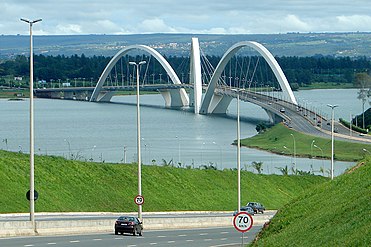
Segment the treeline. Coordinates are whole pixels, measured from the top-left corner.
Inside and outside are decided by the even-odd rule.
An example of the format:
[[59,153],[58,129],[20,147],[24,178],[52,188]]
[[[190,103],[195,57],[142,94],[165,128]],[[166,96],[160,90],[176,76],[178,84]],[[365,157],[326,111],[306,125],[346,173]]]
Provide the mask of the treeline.
[[[318,82],[345,83],[354,84],[358,73],[367,73],[371,68],[371,61],[365,57],[354,58],[346,57],[321,56],[319,55],[310,57],[276,57],[276,58],[292,87],[309,85]],[[87,57],[83,53],[81,56],[75,55],[69,57],[64,55],[54,56],[34,55],[34,75],[37,80],[43,80],[47,82],[82,80],[91,81],[96,81],[112,57],[97,56]],[[271,70],[262,57],[256,56],[249,57],[233,57],[228,64],[223,75],[226,81],[234,85],[243,83],[244,84],[255,82],[255,84],[273,85],[276,80]],[[142,72],[149,81],[166,80],[166,72],[153,57],[144,55],[140,56],[125,56],[118,62],[112,71],[110,80],[130,80],[134,75],[132,66],[127,65],[129,61],[134,61],[147,60],[147,66]],[[28,57],[24,56],[18,56],[13,60],[8,60],[0,63],[0,76],[28,77],[29,73],[29,64]],[[174,69],[180,79],[185,82],[189,81],[189,57],[170,56],[165,58]],[[212,67],[216,67],[221,58],[218,56],[206,56],[206,58],[202,58],[203,72],[205,77],[209,76],[212,72]]]

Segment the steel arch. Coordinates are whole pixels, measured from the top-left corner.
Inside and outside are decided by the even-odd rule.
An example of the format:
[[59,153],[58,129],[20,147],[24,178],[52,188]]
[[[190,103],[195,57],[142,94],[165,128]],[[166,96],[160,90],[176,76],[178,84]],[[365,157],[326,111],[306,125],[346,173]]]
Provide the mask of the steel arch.
[[214,72],[207,89],[201,106],[200,113],[205,114],[212,113],[214,109],[209,109],[210,105],[214,105],[216,104],[211,104],[216,86],[217,83],[225,67],[231,58],[233,56],[242,48],[248,46],[256,50],[267,62],[274,73],[284,93],[288,98],[291,103],[297,104],[297,102],[285,75],[282,70],[278,63],[273,56],[264,46],[259,43],[252,41],[244,41],[235,44],[227,50],[218,64]]
[[[121,50],[113,57],[105,68],[99,79],[97,84],[89,101],[96,101],[106,79],[109,74],[114,66],[120,58],[124,56],[130,51],[136,49],[142,50],[147,52],[154,56],[156,60],[160,63],[167,73],[174,84],[181,84],[180,80],[171,66],[163,56],[158,52],[154,49],[148,46],[144,45],[130,45]],[[189,98],[185,90],[186,89],[180,89],[180,94],[182,99],[183,105],[189,105]]]

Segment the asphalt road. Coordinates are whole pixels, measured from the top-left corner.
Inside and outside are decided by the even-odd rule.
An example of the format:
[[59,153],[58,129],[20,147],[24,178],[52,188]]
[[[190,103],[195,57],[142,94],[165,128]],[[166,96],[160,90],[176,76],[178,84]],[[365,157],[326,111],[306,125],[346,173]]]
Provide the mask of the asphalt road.
[[[119,217],[123,213],[83,213],[80,212],[76,213],[35,213],[35,221],[53,221],[64,220],[62,221],[71,220],[87,220],[110,219],[115,219]],[[143,218],[173,218],[180,217],[184,218],[203,217],[213,217],[232,216],[232,212],[164,212],[155,213],[151,212],[143,212]],[[0,214],[0,221],[29,221],[29,213],[20,213],[18,214]],[[124,213],[131,215],[137,215],[136,211],[129,213]],[[267,211],[265,215],[269,215],[273,212]]]
[[194,246],[203,247],[228,247],[241,246],[242,239],[245,245],[253,240],[257,233],[261,230],[261,226],[254,226],[248,232],[243,234],[239,232],[231,226],[229,227],[192,229],[170,230],[153,230],[143,231],[143,236],[133,236],[128,234],[124,235],[114,235],[114,233],[105,233],[85,235],[34,237],[26,237],[6,238],[0,239],[0,246],[5,247],[43,247],[47,246],[66,247],[119,247],[138,247],[161,246],[194,247]]

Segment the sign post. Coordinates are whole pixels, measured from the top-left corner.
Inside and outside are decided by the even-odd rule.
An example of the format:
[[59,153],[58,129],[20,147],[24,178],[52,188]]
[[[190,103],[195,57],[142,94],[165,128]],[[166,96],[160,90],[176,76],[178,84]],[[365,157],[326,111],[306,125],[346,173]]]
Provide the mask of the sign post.
[[143,204],[144,202],[144,197],[140,195],[137,195],[134,199],[135,204],[138,205],[138,206]]
[[253,224],[253,219],[251,215],[245,212],[240,212],[234,216],[233,222],[235,229],[241,232],[242,232],[242,247],[244,244],[244,233],[251,229],[251,228]]

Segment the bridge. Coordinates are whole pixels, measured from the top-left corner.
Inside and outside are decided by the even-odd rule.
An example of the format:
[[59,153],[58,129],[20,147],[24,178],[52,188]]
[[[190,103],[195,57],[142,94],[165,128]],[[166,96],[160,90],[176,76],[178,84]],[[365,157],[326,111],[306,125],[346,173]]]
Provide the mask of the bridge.
[[[142,82],[140,85],[140,91],[151,91],[160,92],[164,99],[166,107],[194,107],[194,114],[225,114],[229,105],[233,98],[237,98],[238,93],[241,100],[258,105],[264,109],[267,113],[271,122],[275,123],[283,121],[290,122],[290,118],[285,111],[284,108],[288,106],[295,108],[302,109],[298,104],[286,78],[282,70],[273,56],[264,46],[256,42],[251,41],[239,42],[226,51],[216,68],[209,68],[210,79],[202,78],[201,53],[199,43],[197,38],[192,38],[189,70],[189,79],[188,83],[182,82],[172,67],[163,56],[154,49],[148,46],[142,45],[134,45],[126,47],[118,52],[110,61],[102,73],[94,87],[71,87],[35,89],[35,96],[42,98],[47,98],[77,100],[81,100],[93,102],[109,102],[116,91],[132,91],[136,90],[136,85],[128,83],[125,85],[107,85],[106,81],[120,60],[131,51],[138,50],[146,52],[156,59],[165,70],[169,78],[168,83],[146,83]],[[279,88],[275,97],[273,87],[262,87],[257,90],[255,81],[255,89],[251,88],[252,78],[249,82],[249,88],[242,87],[242,78],[237,85],[231,85],[231,76],[229,86],[226,81],[226,76],[222,74],[228,63],[237,52],[244,47],[250,47],[259,53],[267,63],[271,69],[279,84]],[[306,108],[304,112],[310,112]],[[321,118],[320,114],[314,114]],[[272,88],[271,92],[268,91]]]

